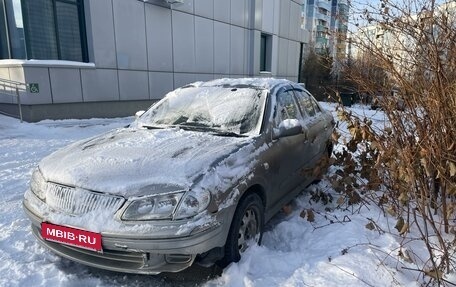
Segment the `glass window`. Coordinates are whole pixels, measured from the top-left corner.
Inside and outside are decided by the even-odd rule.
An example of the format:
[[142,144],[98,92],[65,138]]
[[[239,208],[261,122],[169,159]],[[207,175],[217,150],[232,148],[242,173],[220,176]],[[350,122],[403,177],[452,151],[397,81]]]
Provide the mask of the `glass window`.
[[[0,0],[0,24],[0,58],[67,60],[84,62],[88,62],[87,49],[83,11],[83,0]],[[2,27],[2,23],[6,23],[6,28]]]
[[0,59],[6,59],[11,58],[22,59],[26,58],[24,33],[22,17],[21,2],[20,0],[0,0],[0,47]]
[[316,113],[321,112],[321,110],[314,97],[310,95],[309,96],[311,100],[312,105],[313,103],[314,109]]
[[28,57],[31,59],[59,59],[57,47],[57,37],[55,27],[55,20],[53,10],[53,0],[23,0],[23,7],[24,9],[23,14],[25,18],[25,32],[27,36],[27,45]]
[[272,37],[271,35],[261,34],[260,53],[260,71],[271,71],[271,67],[272,47]]
[[[11,50],[12,56],[13,58],[24,59],[26,58],[24,30],[23,26],[21,4],[21,0],[12,0],[12,6],[11,12],[9,14],[9,34]],[[11,1],[11,0],[7,0],[7,1]]]
[[295,93],[297,97],[299,105],[302,111],[308,115],[308,116],[313,117],[317,112],[321,112],[318,106],[311,97],[310,95],[303,91],[295,91]]
[[59,40],[61,56],[62,59],[77,61],[82,61],[83,57],[83,53],[81,40],[81,36],[77,5],[61,2],[56,2],[56,11],[58,26],[57,34]]
[[249,88],[239,88],[204,86],[197,87],[190,87],[179,89],[170,94],[163,100],[149,109],[138,121],[142,126],[163,126],[178,125],[182,128],[208,131],[217,131],[234,132],[240,134],[259,134],[262,122],[262,114],[264,109],[267,92]]
[[276,117],[276,124],[278,124],[284,120],[289,119],[301,119],[299,112],[294,99],[293,93],[290,91],[285,91],[287,92],[283,92],[278,95],[278,113]]
[[5,59],[9,58],[9,45],[7,35],[6,15],[6,11],[4,1],[0,1],[0,59]]

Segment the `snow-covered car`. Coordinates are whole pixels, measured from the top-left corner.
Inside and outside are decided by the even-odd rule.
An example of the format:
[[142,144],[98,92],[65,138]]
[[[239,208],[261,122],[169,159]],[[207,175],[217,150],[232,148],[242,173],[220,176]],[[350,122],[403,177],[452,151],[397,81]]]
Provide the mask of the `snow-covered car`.
[[23,203],[25,211],[32,222],[32,231],[40,243],[63,257],[91,266],[115,271],[148,274],[181,271],[196,262],[206,266],[216,263],[223,266],[237,260],[249,245],[260,243],[264,224],[276,213],[316,178],[319,164],[328,158],[332,150],[331,136],[334,126],[333,116],[323,109],[301,85],[286,80],[270,79],[221,79],[207,82],[199,82],[177,89],[155,104],[127,127],[72,144],[44,158],[33,172],[29,188],[25,194]]

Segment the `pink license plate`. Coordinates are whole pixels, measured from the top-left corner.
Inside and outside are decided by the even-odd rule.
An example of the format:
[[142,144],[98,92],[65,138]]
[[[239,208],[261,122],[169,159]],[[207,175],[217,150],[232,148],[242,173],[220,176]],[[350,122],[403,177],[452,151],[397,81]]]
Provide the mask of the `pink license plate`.
[[98,252],[102,252],[101,234],[73,228],[43,222],[41,225],[41,233],[42,237],[46,240],[60,243],[73,246]]

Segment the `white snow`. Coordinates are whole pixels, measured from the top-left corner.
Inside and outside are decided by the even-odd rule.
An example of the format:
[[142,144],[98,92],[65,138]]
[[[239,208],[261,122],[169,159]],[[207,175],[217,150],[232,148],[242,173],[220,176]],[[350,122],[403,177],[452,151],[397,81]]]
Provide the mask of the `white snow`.
[[228,78],[221,78],[223,79],[218,79],[200,84],[200,86],[221,86],[225,85],[236,86],[245,85],[254,86],[259,88],[270,89],[277,85],[285,85],[293,82],[291,82],[285,79],[267,78],[240,78],[236,79]]
[[285,119],[280,123],[279,128],[291,129],[291,128],[300,126],[300,124],[299,120],[295,119]]
[[[57,182],[61,184],[80,187],[101,192],[108,192],[112,194],[131,196],[138,196],[144,194],[143,188],[154,184],[173,185],[180,186],[181,190],[189,187],[193,179],[201,174],[200,167],[208,167],[226,153],[249,141],[249,138],[220,137],[205,133],[188,131],[176,129],[166,129],[150,130],[139,128],[121,128],[95,138],[78,142],[47,157],[40,163],[40,167],[46,180]],[[87,177],[88,173],[92,177]]]
[[[42,158],[60,148],[73,142],[124,126],[133,120],[133,118],[47,121],[31,124],[0,115],[0,202],[0,286],[191,286],[199,285],[212,286],[419,286],[424,282],[421,273],[402,268],[416,268],[414,264],[405,261],[398,256],[400,245],[403,240],[394,228],[394,218],[384,216],[379,207],[373,204],[338,209],[337,196],[326,179],[317,185],[311,187],[293,201],[291,214],[280,213],[267,224],[262,246],[249,248],[240,262],[227,267],[219,277],[208,279],[198,270],[191,269],[183,281],[178,275],[143,276],[101,271],[62,259],[39,245],[30,232],[30,223],[21,208],[24,193],[27,189],[32,170]],[[418,234],[412,232],[406,240],[410,241],[408,251],[415,260],[425,261],[427,257],[425,249],[417,238]],[[386,123],[381,111],[371,111],[359,106],[350,109],[355,113],[367,115],[378,127]],[[334,195],[333,204],[310,203],[310,192],[319,189]],[[233,170],[237,172],[245,170],[238,159],[232,159]],[[369,230],[365,227],[373,219],[380,229]],[[316,219],[311,223],[307,213],[310,208]],[[452,274],[445,279],[456,283],[456,276]],[[335,105],[321,104],[326,108],[334,111]],[[225,172],[214,168],[213,173]],[[329,172],[335,172],[335,166]],[[245,149],[247,155],[251,150]]]
[[88,63],[72,61],[60,60],[37,60],[33,59],[27,60],[11,59],[7,59],[5,60],[0,60],[0,67],[3,66],[55,66],[72,67],[76,67],[95,68],[95,64],[93,63]]

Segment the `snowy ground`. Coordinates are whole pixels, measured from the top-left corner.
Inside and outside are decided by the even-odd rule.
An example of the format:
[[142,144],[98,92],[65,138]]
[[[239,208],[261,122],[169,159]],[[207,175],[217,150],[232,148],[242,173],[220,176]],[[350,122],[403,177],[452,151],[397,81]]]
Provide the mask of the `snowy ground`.
[[[239,263],[231,265],[223,271],[193,267],[180,274],[164,274],[157,276],[140,276],[103,271],[77,264],[58,257],[40,247],[30,232],[30,223],[22,211],[22,196],[27,187],[32,169],[40,159],[59,148],[79,139],[85,138],[129,123],[133,118],[50,121],[28,124],[0,115],[0,286],[193,286],[197,285],[216,286],[419,286],[423,279],[418,272],[402,269],[413,266],[398,257],[399,248],[402,238],[398,236],[391,218],[384,217],[380,209],[374,205],[357,206],[352,209],[337,209],[337,196],[326,179],[304,192],[292,203],[290,212],[278,214],[267,224],[262,246],[250,248]],[[325,205],[311,201],[310,192],[318,189],[334,194],[333,203]],[[353,112],[366,114],[381,126],[384,120],[382,113],[355,107]],[[418,250],[414,250],[417,260],[425,261],[426,252]],[[373,219],[381,229],[370,230],[365,227]],[[315,219],[311,222],[307,213],[301,211],[311,209]],[[455,275],[446,279],[456,282]],[[334,106],[326,105],[325,107],[334,110]],[[361,212],[353,211],[361,208]]]

